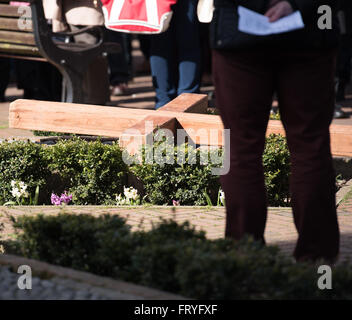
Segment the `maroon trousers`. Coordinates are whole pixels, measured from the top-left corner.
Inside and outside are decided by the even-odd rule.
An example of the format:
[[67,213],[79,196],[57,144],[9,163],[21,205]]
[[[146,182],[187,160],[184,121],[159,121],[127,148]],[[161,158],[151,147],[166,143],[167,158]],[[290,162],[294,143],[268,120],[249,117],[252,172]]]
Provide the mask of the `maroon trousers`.
[[339,251],[339,230],[336,211],[335,196],[335,182],[330,145],[329,127],[333,118],[334,96],[335,51],[291,51],[275,50],[243,52],[221,51],[214,50],[213,65],[217,104],[225,127],[230,129],[231,144],[230,169],[228,174],[222,177],[222,186],[225,192],[227,210],[226,237],[239,239],[246,234],[252,235],[255,239],[264,241],[264,232],[267,215],[267,204],[262,161],[267,126],[274,92],[277,93],[281,118],[285,129],[291,157],[291,169],[290,190],[294,220],[299,236],[294,255],[297,260],[335,259]]

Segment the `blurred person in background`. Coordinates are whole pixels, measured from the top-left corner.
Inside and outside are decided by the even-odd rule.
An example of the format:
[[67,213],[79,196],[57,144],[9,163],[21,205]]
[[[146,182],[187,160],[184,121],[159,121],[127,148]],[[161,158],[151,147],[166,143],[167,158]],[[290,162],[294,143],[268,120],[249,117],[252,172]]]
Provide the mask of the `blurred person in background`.
[[119,43],[121,47],[121,52],[114,54],[108,54],[109,70],[110,81],[111,91],[111,95],[118,96],[128,94],[128,82],[132,76],[132,54],[131,39],[131,35],[125,33],[113,31],[105,28],[106,37],[108,42],[112,42]]
[[10,59],[6,58],[0,58],[0,102],[5,102],[5,92],[7,87],[9,83],[10,77]]
[[169,102],[182,93],[198,93],[200,89],[201,59],[201,50],[199,28],[199,24],[196,11],[197,7],[197,0],[179,0],[173,7],[173,16],[169,27],[166,32],[156,35],[151,36],[150,51],[150,63],[153,80],[153,84],[156,91],[156,110]]
[[[100,26],[104,25],[104,20],[101,2],[97,0],[43,0],[43,5],[45,12],[46,18],[52,21],[53,32],[72,31],[76,31],[87,26]],[[103,104],[110,100],[110,96],[108,72],[108,63],[106,57],[97,57],[97,59],[92,63],[87,71],[86,77],[83,84],[83,89],[90,98],[90,103],[97,104]],[[96,44],[99,36],[95,31],[90,31],[73,37],[76,43]]]

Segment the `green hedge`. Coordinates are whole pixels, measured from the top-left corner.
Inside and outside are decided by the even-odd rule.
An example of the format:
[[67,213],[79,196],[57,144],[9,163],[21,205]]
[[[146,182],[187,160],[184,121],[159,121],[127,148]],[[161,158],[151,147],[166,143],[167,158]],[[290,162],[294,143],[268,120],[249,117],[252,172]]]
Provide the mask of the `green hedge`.
[[46,150],[41,146],[28,141],[28,142],[21,141],[11,142],[7,141],[0,143],[0,204],[2,204],[13,199],[11,192],[11,180],[23,181],[27,184],[29,193],[33,195],[38,185],[42,189],[48,180],[50,175],[50,171],[48,168],[48,163],[45,156]]
[[[158,205],[162,205],[167,204],[172,205],[172,200],[180,201],[181,205],[208,205],[207,196],[209,196],[213,204],[217,204],[217,197],[220,186],[219,177],[212,174],[211,169],[217,166],[211,164],[210,159],[208,164],[201,164],[200,157],[206,155],[205,151],[201,151],[189,145],[181,145],[183,146],[171,148],[169,155],[170,163],[163,164],[159,164],[155,161],[151,164],[146,163],[145,157],[146,149],[143,150],[142,164],[138,164],[131,167],[131,171],[141,180],[145,189],[147,200],[152,203]],[[177,161],[179,148],[184,148],[184,154],[185,163],[179,165]],[[196,163],[192,164],[190,159],[195,156]],[[156,143],[154,147],[159,146]]]
[[[13,199],[11,192],[11,180],[22,181],[28,185],[29,194],[33,195],[38,185],[40,190],[39,203],[50,204],[50,196],[52,192],[59,194],[66,190],[73,195],[73,203],[78,205],[89,204],[95,205],[104,204],[114,204],[116,195],[123,192],[123,187],[128,185],[128,175],[135,175],[142,183],[144,191],[144,201],[157,205],[172,204],[173,200],[180,201],[181,205],[206,205],[210,203],[216,205],[220,186],[219,177],[212,174],[211,169],[216,165],[210,164],[202,165],[198,160],[196,164],[177,164],[177,147],[172,150],[170,164],[160,165],[156,163],[127,166],[123,160],[122,151],[117,144],[109,145],[99,141],[87,142],[77,137],[70,140],[61,140],[53,146],[40,145],[30,142],[6,142],[0,143],[0,205]],[[284,137],[271,135],[267,140],[263,161],[268,192],[269,206],[289,206],[288,194],[289,155]],[[190,147],[186,147],[185,156],[187,161],[194,150]],[[196,149],[195,154],[198,159],[203,153]]]
[[121,193],[125,184],[127,183],[127,175],[128,169],[122,158],[122,152],[117,144],[110,145],[104,144],[101,141],[87,142],[78,138],[70,140],[61,140],[53,146],[46,149],[46,160],[48,161],[50,171],[59,175],[61,179],[67,183],[66,187],[73,196],[73,200],[75,204],[102,204],[114,200],[116,194]]
[[122,159],[122,152],[118,145],[105,145],[101,141],[87,142],[78,138],[70,140],[61,140],[53,146],[40,145],[30,142],[17,141],[0,143],[0,205],[12,199],[11,191],[11,180],[22,181],[28,185],[30,194],[34,194],[36,186],[40,186],[40,203],[50,204],[50,193],[60,193],[66,190],[73,195],[74,203],[78,205],[85,204],[103,204],[113,199],[115,195],[121,192],[127,180],[128,169]]
[[290,165],[290,157],[286,140],[286,138],[280,135],[271,134],[266,140],[265,150],[263,156],[263,160],[264,172],[266,188],[267,188],[268,202],[270,206],[282,206],[284,207],[289,205],[289,187]]
[[317,273],[317,265],[297,263],[282,255],[277,247],[265,246],[249,238],[236,242],[228,239],[210,240],[205,238],[204,233],[195,231],[188,223],[178,224],[174,221],[162,221],[150,231],[133,232],[123,219],[116,216],[107,215],[96,218],[86,215],[69,215],[64,213],[57,216],[20,217],[14,225],[19,233],[16,243],[12,245],[13,250],[18,254],[50,263],[124,280],[180,294],[186,297],[200,299],[352,299],[352,268],[346,264],[333,267],[333,290],[319,290],[317,286],[318,279],[321,275]]
[[[145,164],[145,157],[143,156],[143,165],[134,165],[131,170],[143,183],[149,201],[154,204],[172,204],[172,200],[176,200],[180,201],[182,205],[204,205],[208,204],[206,194],[209,196],[213,204],[217,203],[218,190],[220,186],[219,177],[211,174],[211,170],[215,165],[210,164],[201,166],[199,161],[193,165],[177,165],[177,149],[175,146],[173,154],[173,164],[160,165],[156,163],[150,164]],[[272,135],[267,138],[265,149],[263,156],[263,163],[268,200],[269,206],[289,206],[289,186],[290,158],[286,140],[282,135]],[[194,149],[186,147],[186,160],[188,160]],[[195,156],[199,159],[201,155],[201,151],[197,150]]]

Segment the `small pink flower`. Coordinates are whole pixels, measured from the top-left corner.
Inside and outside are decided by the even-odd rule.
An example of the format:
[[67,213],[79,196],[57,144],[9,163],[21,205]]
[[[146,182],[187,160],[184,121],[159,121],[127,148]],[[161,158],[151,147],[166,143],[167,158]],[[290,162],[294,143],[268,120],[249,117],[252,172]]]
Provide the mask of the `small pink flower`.
[[62,193],[60,199],[61,203],[69,204],[72,200],[72,195],[68,195],[67,192],[68,191],[64,191],[63,195]]
[[174,200],[173,201],[173,206],[180,206],[180,201]]
[[52,193],[51,198],[51,202],[53,205],[57,205],[57,206],[61,205],[61,201],[60,199],[56,194]]
[[60,197],[57,195],[53,193],[52,192],[51,199],[51,204],[59,206],[63,204],[63,203],[67,205],[68,204],[72,201],[72,195],[68,195],[66,190],[64,192]]

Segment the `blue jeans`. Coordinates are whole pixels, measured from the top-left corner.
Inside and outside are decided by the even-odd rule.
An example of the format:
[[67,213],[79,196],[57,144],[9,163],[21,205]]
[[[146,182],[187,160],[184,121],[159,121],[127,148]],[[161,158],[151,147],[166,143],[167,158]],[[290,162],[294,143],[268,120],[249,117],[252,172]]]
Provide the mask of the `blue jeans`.
[[198,93],[200,88],[201,50],[200,44],[199,25],[196,12],[197,0],[178,0],[177,4],[173,8],[174,13],[169,28],[166,32],[151,37],[150,59],[153,82],[156,92],[156,109],[161,107],[182,93]]

